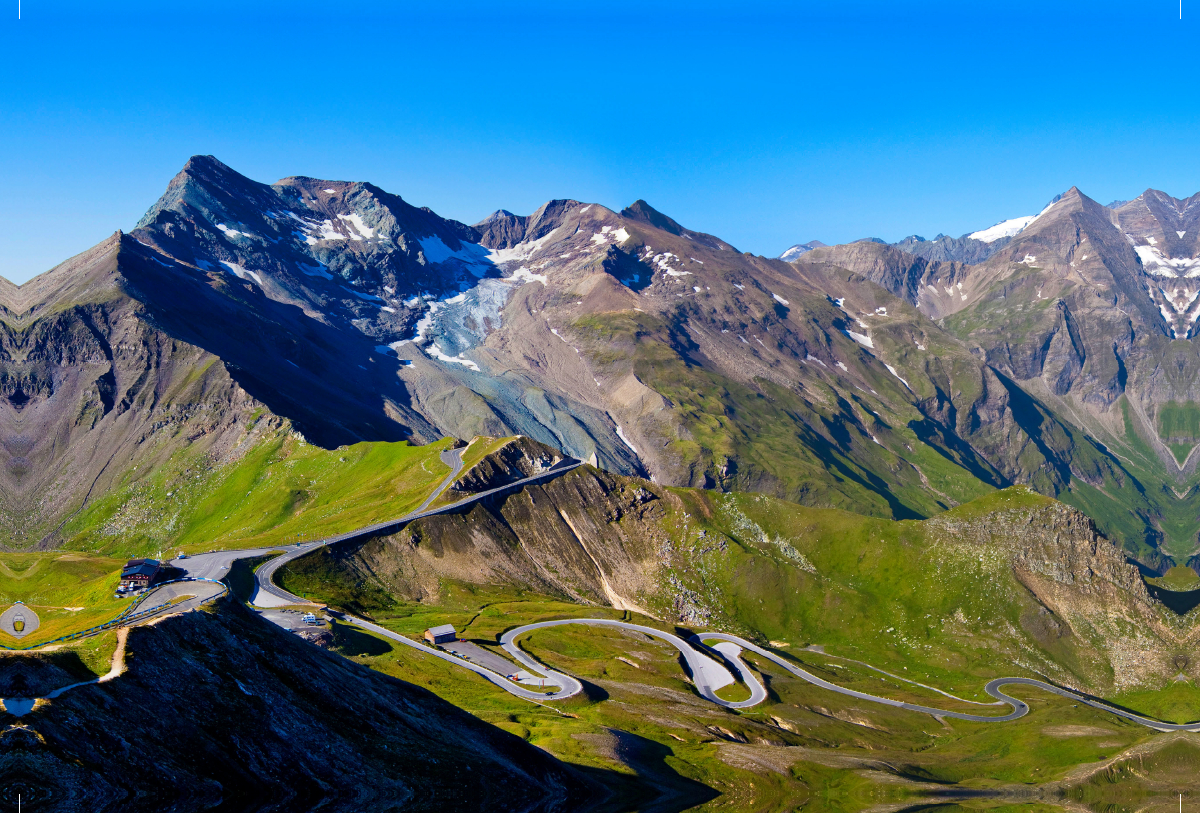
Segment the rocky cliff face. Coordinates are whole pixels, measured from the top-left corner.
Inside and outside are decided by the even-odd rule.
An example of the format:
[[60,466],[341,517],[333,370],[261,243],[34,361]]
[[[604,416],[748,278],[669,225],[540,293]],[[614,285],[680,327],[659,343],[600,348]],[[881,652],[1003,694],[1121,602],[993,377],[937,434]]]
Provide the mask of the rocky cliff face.
[[[989,242],[986,261],[931,260],[872,241],[814,249],[790,263],[742,254],[720,238],[689,229],[640,200],[621,212],[568,199],[551,201],[529,216],[500,212],[473,227],[442,218],[371,185],[291,177],[269,185],[250,181],[209,156],[190,161],[134,230],[17,289],[3,289],[4,335],[0,337],[0,420],[10,424],[9,465],[22,544],[53,544],[56,524],[137,460],[64,425],[105,419],[139,440],[179,413],[221,415],[184,435],[233,449],[245,413],[261,408],[326,448],[362,440],[522,435],[619,474],[648,476],[663,484],[766,492],[791,500],[891,517],[926,518],[996,487],[1022,482],[1083,508],[1150,567],[1191,553],[1197,540],[1179,532],[1200,510],[1172,495],[1198,460],[1183,453],[1199,440],[1191,347],[1161,315],[1191,297],[1184,256],[1193,236],[1188,205],[1152,196],[1109,210],[1072,189],[1016,235]],[[177,399],[174,389],[199,378],[205,395]],[[35,508],[31,494],[52,492],[56,499]],[[133,397],[153,380],[156,394]]]
[[582,468],[547,482],[485,500],[462,512],[433,516],[413,523],[395,535],[373,539],[361,545],[346,545],[294,562],[280,578],[283,586],[305,585],[315,573],[328,582],[376,585],[390,596],[409,601],[438,602],[443,580],[480,585],[505,585],[561,597],[584,604],[597,604],[642,611],[656,599],[658,567],[651,533],[646,532],[666,516],[670,495],[646,484],[615,477],[596,469]]
[[[508,442],[500,449],[485,456],[476,463],[454,483],[448,489],[448,500],[455,501],[469,495],[501,487],[510,483],[548,471],[565,459],[558,450],[524,437],[517,437]],[[482,443],[488,440],[482,438],[477,441]]]
[[[10,312],[0,330],[0,509],[0,547],[49,547],[60,542],[57,531],[63,521],[139,467],[152,467],[178,449],[196,446],[216,460],[229,459],[248,438],[249,416],[264,406],[237,383],[228,366],[203,349],[157,328],[141,303],[124,293],[130,280],[118,270],[125,238],[115,237],[38,281],[51,295],[17,316]],[[279,419],[269,418],[256,430],[260,433],[281,426]]]
[[[226,602],[219,613],[194,612],[129,632],[127,671],[107,683],[74,689],[37,708],[0,733],[0,772],[6,787],[21,788],[25,804],[64,813],[153,807],[166,810],[196,810],[218,805],[241,811],[317,809],[430,810],[499,808],[526,811],[584,810],[603,802],[604,792],[540,750],[461,711],[424,690],[374,672],[304,642]],[[53,665],[28,662],[38,683],[53,682]],[[5,670],[3,691],[14,690]]]
[[1098,534],[1092,521],[1078,511],[1057,503],[1041,507],[1003,510],[967,520],[940,516],[925,522],[927,536],[939,549],[1001,557],[1017,579],[1037,601],[1040,609],[1022,616],[1021,627],[1051,651],[1061,650],[1068,639],[1074,655],[1068,659],[1083,675],[1087,691],[1122,691],[1133,687],[1163,685],[1184,668],[1195,669],[1186,655],[1187,643],[1175,616],[1150,597],[1139,571],[1115,545]]
[[[1198,402],[1196,370],[1200,363],[1194,344],[1197,288],[1191,275],[1199,240],[1195,199],[1177,200],[1152,189],[1130,202],[1104,207],[1072,188],[990,256],[974,266],[928,267],[919,276],[903,271],[914,266],[896,248],[862,243],[824,249],[806,256],[861,273],[903,297],[961,341],[1007,384],[1011,398],[1027,402],[1026,416],[1035,411],[1062,427],[1049,434],[1074,438],[1068,443],[1043,443],[1016,406],[998,411],[954,399],[975,427],[962,434],[1009,478],[1064,497],[1074,478],[1096,487],[1124,503],[1124,510],[1139,518],[1147,544],[1161,544],[1181,562],[1190,557],[1198,544],[1194,532],[1166,539],[1163,532],[1177,521],[1193,524],[1198,512],[1190,482],[1198,457],[1190,454],[1200,437],[1192,428]],[[1046,463],[1038,467],[1058,484],[1050,491],[1028,468],[1017,465],[1020,455],[985,439],[1005,434],[1004,423],[1021,425],[1021,433],[1035,441]],[[1088,507],[1109,532],[1129,541],[1130,527],[1118,531],[1109,518]],[[1112,486],[1127,482],[1144,495],[1127,501]]]

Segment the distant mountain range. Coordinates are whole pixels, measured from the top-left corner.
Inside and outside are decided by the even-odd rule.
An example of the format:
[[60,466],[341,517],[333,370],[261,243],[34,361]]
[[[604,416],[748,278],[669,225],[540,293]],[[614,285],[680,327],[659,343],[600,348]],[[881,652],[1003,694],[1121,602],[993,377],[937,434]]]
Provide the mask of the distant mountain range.
[[361,440],[428,440],[523,434],[614,472],[646,476],[663,484],[770,493],[798,502],[896,518],[928,517],[1002,485],[1025,483],[1085,510],[1148,568],[1194,555],[1200,410],[1194,343],[1200,311],[1200,207],[1153,190],[1111,209],[1071,189],[1041,212],[958,238],[793,246],[789,262],[744,254],[718,237],[690,230],[641,200],[618,212],[593,203],[554,199],[526,217],[501,210],[474,226],[447,219],[369,184],[290,177],[269,186],[246,178],[209,155],[192,158],[133,230],[113,237],[22,286],[0,285],[0,426],[6,547],[59,545],[64,522],[85,506],[144,476],[181,448],[203,449],[215,462],[236,457],[269,431],[293,430],[326,449]]

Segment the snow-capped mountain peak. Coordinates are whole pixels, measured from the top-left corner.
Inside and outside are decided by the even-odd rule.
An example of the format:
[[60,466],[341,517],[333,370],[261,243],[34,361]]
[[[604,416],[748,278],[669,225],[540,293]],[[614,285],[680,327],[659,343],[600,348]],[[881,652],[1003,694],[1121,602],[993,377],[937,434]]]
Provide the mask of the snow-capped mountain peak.
[[817,248],[826,247],[826,244],[818,240],[814,240],[803,244],[797,244],[790,247],[782,253],[778,258],[784,261],[789,262],[794,261],[804,254]]

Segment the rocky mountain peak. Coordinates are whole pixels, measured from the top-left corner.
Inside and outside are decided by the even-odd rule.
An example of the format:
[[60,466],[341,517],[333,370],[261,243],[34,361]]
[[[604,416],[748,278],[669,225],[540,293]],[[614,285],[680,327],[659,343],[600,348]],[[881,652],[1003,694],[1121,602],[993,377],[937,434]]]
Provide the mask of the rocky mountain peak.
[[674,220],[651,207],[646,201],[639,199],[620,213],[621,217],[637,222],[641,222],[667,233],[683,237],[688,240],[693,241],[712,249],[736,251],[734,247],[714,236],[707,234],[687,229]]

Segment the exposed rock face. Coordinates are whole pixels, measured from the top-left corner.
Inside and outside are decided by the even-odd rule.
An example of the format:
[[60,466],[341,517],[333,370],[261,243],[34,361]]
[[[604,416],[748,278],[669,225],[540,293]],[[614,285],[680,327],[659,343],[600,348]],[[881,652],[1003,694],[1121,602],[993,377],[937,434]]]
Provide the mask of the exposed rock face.
[[1052,652],[1058,639],[1074,636],[1079,665],[1090,684],[1081,687],[1090,691],[1118,691],[1138,686],[1162,684],[1180,671],[1175,658],[1187,649],[1190,635],[1162,605],[1151,599],[1138,570],[1117,547],[1097,533],[1091,520],[1076,510],[1056,503],[1041,508],[1000,511],[968,521],[938,517],[924,523],[931,541],[944,548],[971,548],[1004,558],[1016,577],[1042,605],[1042,611],[1022,618],[1022,626]]
[[77,688],[34,710],[0,735],[0,773],[6,787],[23,787],[25,802],[44,810],[94,812],[152,806],[172,810],[204,809],[222,802],[238,810],[287,810],[352,807],[379,810],[497,809],[531,811],[580,810],[603,798],[603,792],[547,754],[412,685],[380,675],[280,631],[227,602],[219,614],[196,612],[130,631],[127,672],[107,683]]
[[497,451],[487,455],[477,463],[449,488],[455,499],[496,488],[548,471],[563,460],[561,453],[554,449],[525,437],[517,437]]
[[[811,249],[792,264],[744,254],[717,237],[688,229],[641,200],[621,212],[568,199],[550,201],[530,216],[500,212],[474,227],[442,218],[371,185],[291,177],[269,185],[248,180],[212,157],[192,159],[135,229],[18,288],[0,286],[0,408],[11,524],[12,545],[55,544],[58,524],[134,466],[154,465],[146,445],[165,420],[191,443],[213,443],[215,455],[240,447],[246,416],[262,409],[319,444],[520,434],[623,475],[648,475],[665,484],[767,492],[787,499],[897,518],[929,517],[996,487],[1022,482],[1091,511],[1104,530],[1151,567],[1192,552],[1195,538],[1166,539],[1171,513],[1200,513],[1171,495],[1200,459],[1177,463],[1200,438],[1199,358],[1182,337],[1190,311],[1192,208],[1155,193],[1110,210],[1072,189],[1015,236],[992,241],[979,264],[920,256],[874,241]],[[1098,511],[1094,489],[1122,505],[1119,512]]]
[[[138,465],[152,465],[172,450],[197,444],[215,459],[228,459],[247,438],[249,414],[263,406],[235,381],[228,368],[204,350],[154,328],[142,305],[122,293],[118,264],[123,238],[115,237],[37,281],[50,296],[18,316],[10,312],[0,332],[0,547],[52,546],[59,541],[55,529],[91,496],[98,496]],[[269,418],[257,430],[279,427],[279,420]]]
[[[1115,483],[1132,481],[1144,495],[1125,504],[1145,525],[1145,542],[1167,544],[1180,562],[1191,556],[1198,543],[1194,533],[1178,539],[1162,539],[1160,517],[1197,515],[1193,490],[1182,491],[1200,458],[1190,453],[1200,440],[1192,418],[1200,401],[1200,356],[1194,338],[1200,330],[1195,254],[1200,250],[1200,208],[1195,197],[1181,201],[1151,189],[1132,201],[1105,207],[1071,188],[1015,236],[990,244],[998,249],[974,266],[924,266],[896,248],[866,242],[822,249],[804,257],[848,268],[888,288],[965,342],[998,375],[1022,391],[1032,408],[1064,426],[1052,434],[1077,436],[1070,444],[1040,449],[1057,484],[1050,492],[1030,472],[1012,464],[1018,457],[983,439],[1008,422],[1023,423],[1014,404],[1011,417],[954,399],[978,428],[963,433],[1011,482],[1029,482],[1047,493],[1062,494],[1076,477],[1115,496]],[[1149,564],[1154,557],[1135,543],[1129,547]],[[1130,543],[1127,531],[1105,528]],[[1025,426],[1022,433],[1034,439],[1040,434]],[[1080,451],[1094,463],[1080,461]]]
[[437,601],[442,579],[482,585],[511,585],[588,604],[600,604],[626,609],[645,609],[657,593],[657,558],[649,529],[665,516],[663,501],[672,497],[656,489],[585,467],[540,485],[534,485],[478,503],[465,512],[434,516],[414,522],[397,534],[370,540],[360,545],[345,545],[294,562],[280,579],[286,589],[291,571],[302,576],[307,568],[331,572],[344,583],[375,582],[390,594],[408,600]]
[[905,252],[933,262],[957,262],[973,264],[981,263],[1007,245],[1013,238],[1003,237],[988,243],[965,235],[959,238],[952,238],[940,235],[932,240],[925,240],[915,235],[890,245]]

